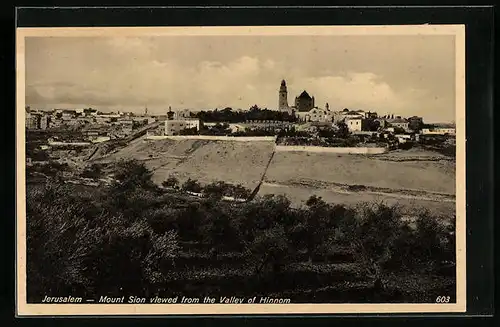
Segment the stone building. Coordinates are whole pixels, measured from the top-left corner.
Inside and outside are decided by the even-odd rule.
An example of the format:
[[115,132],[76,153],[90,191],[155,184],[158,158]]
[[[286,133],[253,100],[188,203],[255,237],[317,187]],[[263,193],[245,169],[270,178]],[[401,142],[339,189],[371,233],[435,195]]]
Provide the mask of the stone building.
[[400,117],[401,116],[397,116],[396,118],[387,119],[387,124],[388,122],[389,126],[397,128],[401,128],[406,131],[410,130],[409,129],[409,124],[408,120],[405,119]]
[[198,131],[200,130],[200,120],[196,118],[187,118],[191,115],[188,110],[184,110],[176,112],[171,111],[173,110],[169,106],[169,110],[167,113],[167,120],[165,120],[165,124],[164,135],[179,135],[182,130],[194,128]]
[[407,119],[408,121],[408,128],[414,131],[420,131],[422,128],[424,124],[423,122],[423,118],[418,116],[412,116]]
[[327,102],[324,109],[316,108],[316,107],[311,109],[311,110],[303,112],[300,112],[300,111],[296,113],[299,119],[299,121],[306,122],[314,122],[333,123],[334,121],[334,112],[329,110],[329,106]]
[[287,90],[286,81],[284,80],[282,80],[281,85],[279,91],[279,98],[278,109],[281,111],[288,111],[289,109],[287,95]]
[[364,118],[358,117],[360,118],[347,118],[345,121],[348,128],[350,132],[357,132],[364,131],[368,130],[368,120]]
[[300,95],[295,98],[295,107],[298,112],[307,112],[314,108],[315,107],[314,102],[314,97],[312,97],[304,90]]

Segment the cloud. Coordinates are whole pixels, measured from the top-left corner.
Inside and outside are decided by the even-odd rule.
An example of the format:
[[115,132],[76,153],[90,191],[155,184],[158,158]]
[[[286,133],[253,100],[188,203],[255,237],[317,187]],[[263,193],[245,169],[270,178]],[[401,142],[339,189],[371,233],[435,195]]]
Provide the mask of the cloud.
[[[357,68],[353,65],[340,69],[319,69],[319,67],[329,67],[328,60],[315,62],[310,60],[305,64],[301,64],[287,56],[275,57],[272,51],[258,54],[234,56],[230,59],[206,59],[186,61],[183,57],[189,54],[180,49],[183,56],[177,55],[176,43],[171,40],[168,47],[157,40],[145,38],[100,38],[90,41],[74,40],[58,41],[57,46],[49,42],[27,43],[27,78],[26,103],[35,107],[89,106],[112,110],[137,110],[147,105],[151,112],[164,112],[168,107],[179,108],[203,109],[229,107],[246,109],[253,105],[275,109],[278,102],[278,89],[282,79],[287,80],[289,105],[293,105],[294,98],[303,90],[314,96],[318,106],[323,107],[327,101],[332,109],[355,108],[377,111],[381,114],[391,113],[405,115],[432,115],[434,120],[448,119],[453,111],[453,85],[448,89],[427,86],[420,81],[425,74],[423,70],[412,72],[412,81],[407,75],[404,83],[398,82],[394,74],[385,73],[380,69],[371,71],[365,62]],[[232,51],[228,46],[218,51]]]
[[[281,66],[272,61],[249,57],[242,57],[226,64],[204,61],[196,67],[182,67],[174,62],[144,61],[131,66],[121,67],[110,75],[105,71],[111,67],[77,74],[78,78],[72,80],[70,71],[67,76],[59,76],[73,81],[62,80],[45,83],[34,83],[28,86],[27,103],[44,102],[49,104],[68,103],[80,104],[86,102],[90,106],[134,106],[146,104],[164,106],[184,106],[196,108],[212,108],[226,106],[232,106],[246,108],[254,104],[274,109],[277,104],[277,92],[282,76],[287,76],[287,71]],[[372,73],[348,73],[344,76],[327,76],[315,77],[298,74],[296,70],[289,80],[289,102],[292,106],[294,97],[304,89],[315,96],[317,105],[322,106],[328,101],[331,108],[340,108],[346,107],[371,109],[385,111],[409,111],[414,101],[418,101],[419,92],[397,92],[378,76]]]

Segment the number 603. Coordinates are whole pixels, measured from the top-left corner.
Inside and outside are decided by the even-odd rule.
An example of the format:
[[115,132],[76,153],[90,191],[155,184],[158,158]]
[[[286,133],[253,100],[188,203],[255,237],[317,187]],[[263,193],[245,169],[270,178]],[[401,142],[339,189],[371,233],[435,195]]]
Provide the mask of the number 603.
[[438,296],[436,299],[436,303],[449,303],[450,299],[450,296]]

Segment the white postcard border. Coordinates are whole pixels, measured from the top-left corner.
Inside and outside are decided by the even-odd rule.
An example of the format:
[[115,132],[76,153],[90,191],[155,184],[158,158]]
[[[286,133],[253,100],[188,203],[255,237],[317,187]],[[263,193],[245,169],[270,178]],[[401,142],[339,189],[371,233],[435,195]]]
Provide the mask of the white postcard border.
[[[331,26],[249,26],[207,27],[93,27],[71,28],[16,28],[16,69],[17,85],[16,128],[17,132],[16,143],[17,180],[16,187],[16,227],[17,251],[16,274],[17,280],[16,291],[17,316],[45,315],[57,316],[94,315],[214,315],[231,314],[235,315],[258,314],[325,314],[370,313],[374,314],[391,313],[450,313],[466,311],[466,248],[465,147],[466,142],[465,127],[465,25],[424,25]],[[138,37],[143,36],[240,35],[420,35],[454,35],[456,51],[456,229],[456,268],[457,302],[452,304],[368,304],[240,304],[67,304],[28,304],[26,297],[26,215],[25,154],[25,62],[24,41],[25,37]]]

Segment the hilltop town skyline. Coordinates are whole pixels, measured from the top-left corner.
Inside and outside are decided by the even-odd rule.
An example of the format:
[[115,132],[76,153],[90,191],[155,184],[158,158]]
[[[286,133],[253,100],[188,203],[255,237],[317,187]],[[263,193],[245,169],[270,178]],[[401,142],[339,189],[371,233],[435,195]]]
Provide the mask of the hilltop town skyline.
[[189,109],[193,111],[230,108],[247,110],[253,105],[278,111],[277,96],[281,80],[287,80],[289,103],[304,90],[315,98],[316,106],[323,108],[329,103],[330,110],[355,109],[376,111],[381,115],[421,116],[430,122],[451,122],[455,120],[455,87],[454,38],[450,36],[251,36],[240,37],[195,36],[185,37],[164,37],[104,38],[26,38],[26,105],[39,109],[92,107],[104,112],[117,111],[140,113],[147,107],[150,114],[163,114],[170,106],[174,109]]

